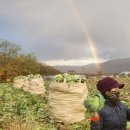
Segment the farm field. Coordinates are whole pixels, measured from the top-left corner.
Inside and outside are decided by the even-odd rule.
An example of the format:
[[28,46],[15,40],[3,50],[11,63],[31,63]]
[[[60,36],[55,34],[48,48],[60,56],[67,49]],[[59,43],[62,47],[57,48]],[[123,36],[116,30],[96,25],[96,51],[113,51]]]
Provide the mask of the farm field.
[[[86,119],[80,122],[69,125],[56,122],[55,121],[50,119],[50,115],[47,104],[48,91],[48,87],[50,83],[50,81],[45,81],[45,88],[46,90],[45,95],[39,95],[31,94],[27,92],[25,92],[21,89],[15,89],[11,83],[6,83],[0,84],[0,130],[89,130],[89,126],[90,120],[89,122],[90,113],[86,111]],[[125,88],[121,90],[121,100],[126,101],[130,107],[130,78],[123,77],[121,78],[116,78],[118,81],[125,84]],[[95,86],[97,82],[97,81],[101,78],[97,77],[95,78],[91,78],[87,79],[86,84],[87,87],[89,92],[89,95],[97,93],[96,87]],[[79,88],[80,90],[80,85]]]

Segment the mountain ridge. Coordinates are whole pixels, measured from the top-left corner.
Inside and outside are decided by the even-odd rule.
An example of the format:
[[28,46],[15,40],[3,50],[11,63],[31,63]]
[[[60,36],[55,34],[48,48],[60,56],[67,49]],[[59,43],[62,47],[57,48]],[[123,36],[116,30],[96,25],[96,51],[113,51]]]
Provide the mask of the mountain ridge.
[[[130,57],[128,58],[123,58],[111,60],[101,63],[99,63],[101,70],[102,73],[120,73],[126,71],[130,71]],[[75,71],[77,73],[82,73],[95,74],[99,72],[97,69],[95,64],[87,64],[89,65],[75,66],[52,66],[55,68],[61,71],[62,72],[67,72],[71,70]]]

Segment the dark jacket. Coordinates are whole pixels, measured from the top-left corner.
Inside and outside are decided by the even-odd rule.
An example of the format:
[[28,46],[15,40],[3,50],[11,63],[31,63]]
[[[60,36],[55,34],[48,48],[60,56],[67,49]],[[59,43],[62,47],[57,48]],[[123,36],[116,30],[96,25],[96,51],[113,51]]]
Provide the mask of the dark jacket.
[[114,106],[108,101],[106,101],[103,108],[102,109],[99,113],[100,118],[100,122],[96,122],[98,123],[91,121],[91,130],[126,130],[127,119],[128,120],[130,120],[130,109],[124,104],[120,102],[115,106]]

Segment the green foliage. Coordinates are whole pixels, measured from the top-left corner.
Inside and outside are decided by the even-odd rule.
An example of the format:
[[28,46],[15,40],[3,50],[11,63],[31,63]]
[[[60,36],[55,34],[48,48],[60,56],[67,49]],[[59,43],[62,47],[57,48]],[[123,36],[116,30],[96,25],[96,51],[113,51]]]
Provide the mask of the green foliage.
[[22,117],[25,122],[35,122],[37,125],[37,122],[46,122],[49,117],[49,110],[48,112],[47,107],[46,103],[47,103],[45,99],[46,97],[43,95],[32,95],[19,89],[14,88],[12,84],[1,84],[0,87],[0,106],[0,123],[5,124],[3,123],[8,123],[8,121],[12,121],[16,119],[18,117]]

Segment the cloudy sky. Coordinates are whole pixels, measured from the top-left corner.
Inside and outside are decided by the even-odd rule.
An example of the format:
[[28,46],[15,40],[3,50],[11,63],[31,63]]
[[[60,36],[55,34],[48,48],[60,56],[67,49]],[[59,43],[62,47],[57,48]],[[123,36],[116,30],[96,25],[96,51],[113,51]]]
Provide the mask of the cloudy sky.
[[30,53],[34,53],[39,60],[50,65],[82,65],[91,63],[96,62],[92,52],[92,48],[90,48],[90,44],[87,38],[84,30],[87,30],[91,36],[93,40],[93,44],[96,49],[96,53],[99,63],[107,60],[119,58],[130,57],[130,0],[74,0],[0,0],[0,39],[5,39],[9,41],[14,42],[22,46],[23,52]]

